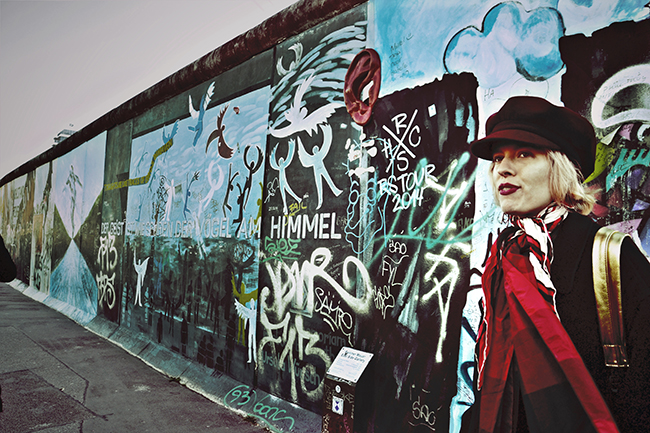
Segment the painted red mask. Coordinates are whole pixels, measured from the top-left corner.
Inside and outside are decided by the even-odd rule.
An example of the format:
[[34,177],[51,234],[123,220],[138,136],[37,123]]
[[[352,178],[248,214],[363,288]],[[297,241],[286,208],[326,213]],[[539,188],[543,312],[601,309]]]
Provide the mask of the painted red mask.
[[[378,53],[372,49],[364,49],[355,56],[348,69],[345,77],[344,98],[346,107],[348,112],[356,123],[360,125],[365,125],[369,120],[372,115],[372,109],[378,98],[380,89],[381,75],[381,63]],[[362,92],[370,83],[368,104],[363,101],[361,96]]]

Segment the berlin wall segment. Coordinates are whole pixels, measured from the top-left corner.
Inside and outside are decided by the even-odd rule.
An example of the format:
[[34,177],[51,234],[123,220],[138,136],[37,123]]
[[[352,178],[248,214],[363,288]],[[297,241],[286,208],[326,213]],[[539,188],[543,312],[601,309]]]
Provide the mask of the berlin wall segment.
[[[342,346],[374,353],[372,405],[364,420],[367,431],[458,431],[463,411],[473,403],[473,351],[479,319],[480,278],[489,246],[502,228],[485,177],[485,166],[469,156],[467,144],[480,135],[479,126],[512,94],[533,94],[560,101],[590,119],[600,140],[597,169],[588,181],[602,192],[592,218],[636,235],[640,244],[649,252],[647,148],[649,119],[632,102],[646,95],[648,19],[610,24],[618,19],[604,9],[585,8],[582,20],[569,10],[527,7],[510,1],[447,9],[432,1],[415,14],[415,2],[372,1],[372,15],[366,3],[293,36],[227,72],[205,79],[138,115],[88,139],[82,145],[0,187],[2,235],[17,264],[19,281],[86,314],[118,325],[210,371],[213,377],[238,381],[218,396],[227,405],[250,413],[279,431],[301,431],[300,411],[323,414],[324,375]],[[373,46],[380,66],[366,53],[375,83],[383,92],[359,89],[347,78],[356,55]],[[545,29],[547,50],[530,40],[514,21]],[[508,31],[517,36],[517,50],[498,52],[493,42]],[[370,104],[367,118],[346,109],[345,95],[358,91],[359,107]],[[643,15],[643,5],[626,5],[620,15],[630,20]],[[626,101],[616,113],[599,102]],[[430,26],[433,19],[444,15],[444,26]],[[484,65],[490,58],[499,59],[491,69]]]

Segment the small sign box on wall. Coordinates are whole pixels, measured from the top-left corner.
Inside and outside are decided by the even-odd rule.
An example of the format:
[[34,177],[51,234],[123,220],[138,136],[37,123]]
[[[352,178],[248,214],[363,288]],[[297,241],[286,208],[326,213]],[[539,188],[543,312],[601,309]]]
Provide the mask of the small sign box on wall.
[[[372,393],[365,389],[359,392],[358,385],[374,354],[350,348],[343,347],[326,373],[324,387],[324,405],[322,433],[349,432],[355,430],[355,405],[364,407],[371,403]],[[357,394],[367,401],[363,404],[358,404],[363,402],[355,402]]]
[[346,347],[343,347],[328,370],[326,375],[331,376],[353,383],[357,383],[368,364],[373,356],[373,354]]

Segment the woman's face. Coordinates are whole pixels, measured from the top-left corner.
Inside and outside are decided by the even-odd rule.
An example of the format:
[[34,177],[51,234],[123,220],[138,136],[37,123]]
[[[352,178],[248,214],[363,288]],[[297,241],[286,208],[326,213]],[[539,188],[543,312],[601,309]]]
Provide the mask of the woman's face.
[[495,144],[493,155],[492,179],[498,203],[504,213],[521,216],[534,216],[552,202],[549,183],[551,165],[546,152],[523,144],[511,143]]

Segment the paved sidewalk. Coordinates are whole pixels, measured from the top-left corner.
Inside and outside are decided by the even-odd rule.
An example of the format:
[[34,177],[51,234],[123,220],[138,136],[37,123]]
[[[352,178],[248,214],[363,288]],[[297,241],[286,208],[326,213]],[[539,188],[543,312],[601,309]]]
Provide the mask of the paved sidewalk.
[[256,423],[252,417],[246,418],[194,392],[155,370],[121,348],[84,328],[60,313],[26,296],[8,285],[0,283],[0,383],[4,410],[0,414],[0,432],[86,433],[95,432],[153,432],[157,433],[198,432],[227,432],[248,433],[269,431]]

